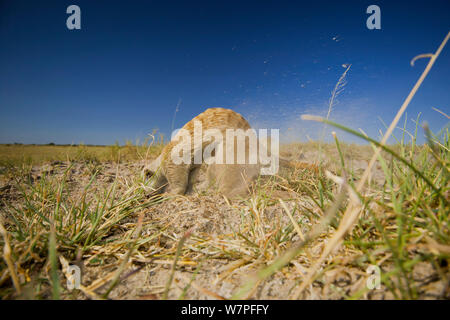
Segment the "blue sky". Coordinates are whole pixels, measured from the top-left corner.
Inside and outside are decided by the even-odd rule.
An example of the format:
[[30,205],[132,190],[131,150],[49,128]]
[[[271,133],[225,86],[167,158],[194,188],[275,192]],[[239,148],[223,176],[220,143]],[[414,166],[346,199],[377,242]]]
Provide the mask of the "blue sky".
[[[416,55],[435,51],[450,28],[450,0],[412,1],[207,1],[161,2],[139,1],[34,1],[0,1],[0,143],[77,143],[98,144],[142,140],[155,129],[170,135],[176,106],[180,102],[174,123],[176,129],[208,107],[227,107],[242,113],[255,128],[279,128],[284,141],[318,139],[321,126],[299,119],[302,114],[326,115],[328,99],[346,64],[351,64],[344,90],[339,96],[330,118],[355,129],[362,128],[371,136],[378,137],[383,125],[380,118],[388,125],[426,65],[427,59],[419,60],[413,68],[408,62]],[[450,114],[450,45],[447,45],[408,109],[408,129],[414,128],[413,120],[419,115],[436,132],[447,124],[447,119],[435,111],[432,106]],[[66,7],[76,3],[81,9],[81,30],[67,30],[66,25]],[[381,30],[367,30],[366,25],[366,7],[376,3],[381,9]],[[351,142],[361,142],[338,131],[341,138]]]

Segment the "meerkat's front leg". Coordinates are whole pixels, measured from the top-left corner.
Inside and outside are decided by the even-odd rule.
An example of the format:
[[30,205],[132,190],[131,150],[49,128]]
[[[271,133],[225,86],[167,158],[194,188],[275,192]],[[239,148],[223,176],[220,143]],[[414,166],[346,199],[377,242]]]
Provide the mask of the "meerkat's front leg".
[[166,168],[166,176],[168,183],[167,193],[178,194],[185,194],[188,185],[190,169],[190,165],[184,164],[177,164],[169,163]]

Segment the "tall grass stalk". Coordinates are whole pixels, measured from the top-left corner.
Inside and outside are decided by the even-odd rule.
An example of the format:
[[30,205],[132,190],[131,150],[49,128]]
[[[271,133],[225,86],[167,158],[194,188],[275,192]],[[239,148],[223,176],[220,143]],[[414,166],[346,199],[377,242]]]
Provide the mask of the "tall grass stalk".
[[[351,64],[347,66],[345,70],[341,75],[338,81],[335,85],[331,93],[331,96],[328,102],[328,108],[326,118],[328,120],[334,107],[335,107],[337,103],[337,99],[339,95],[344,89],[347,83],[346,76],[347,78],[347,74],[351,67]],[[322,128],[321,134],[319,140],[319,163],[321,162],[322,152],[322,145],[324,142],[326,125],[324,124]]]
[[[364,172],[362,177],[359,181],[356,188],[357,191],[361,191],[368,178],[372,168],[382,149],[382,148],[386,143],[415,94],[428,74],[439,55],[446,44],[450,37],[450,31],[446,36],[437,50],[435,54],[431,55],[430,60],[422,74],[410,92],[391,123],[370,161],[368,166]],[[310,269],[306,278],[297,291],[296,297],[298,297],[301,293],[310,283],[314,275],[329,254],[338,246],[342,243],[344,237],[351,229],[362,210],[361,206],[357,203],[351,202],[347,207],[338,229],[330,241],[325,248],[321,256],[313,265]],[[302,116],[303,119],[308,120],[308,117]]]

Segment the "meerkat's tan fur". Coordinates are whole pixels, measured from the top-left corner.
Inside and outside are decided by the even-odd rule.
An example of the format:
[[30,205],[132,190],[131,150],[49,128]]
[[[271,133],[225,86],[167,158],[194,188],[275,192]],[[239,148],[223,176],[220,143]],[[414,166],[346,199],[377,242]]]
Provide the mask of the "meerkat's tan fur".
[[[165,146],[159,157],[147,166],[145,166],[144,171],[145,176],[152,176],[152,187],[161,192],[167,183],[165,190],[167,193],[180,194],[184,194],[189,186],[189,178],[192,171],[200,165],[192,162],[188,164],[183,163],[179,164],[175,164],[172,158],[172,152],[175,146],[179,143],[183,143],[177,134],[171,142]],[[218,164],[214,163],[208,165],[206,176],[209,184],[214,184],[219,192],[229,197],[240,196],[245,194],[248,190],[248,185],[259,176],[261,165],[259,161],[255,164],[249,164],[249,148],[246,140],[245,150],[246,154],[246,159],[245,164]],[[251,129],[250,125],[241,115],[230,109],[218,108],[209,108],[184,125],[182,129],[186,130],[191,136],[194,134],[194,127],[195,121],[201,122],[203,132],[210,129],[218,130],[226,138],[226,129],[240,129],[245,131]],[[189,146],[192,156],[199,151],[201,152],[211,142],[202,140],[201,150],[194,150],[194,143]],[[280,166],[295,166],[297,165],[280,158]],[[236,156],[236,145],[233,141],[234,151]],[[226,145],[229,142],[224,141]]]

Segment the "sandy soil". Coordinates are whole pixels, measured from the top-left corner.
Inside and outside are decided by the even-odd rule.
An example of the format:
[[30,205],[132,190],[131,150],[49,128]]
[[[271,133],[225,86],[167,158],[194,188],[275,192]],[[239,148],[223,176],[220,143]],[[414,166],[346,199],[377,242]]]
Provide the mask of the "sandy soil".
[[[188,285],[184,299],[228,299],[258,270],[274,261],[276,256],[258,257],[242,244],[243,239],[236,234],[246,232],[248,217],[253,214],[251,199],[231,202],[217,194],[208,193],[199,186],[186,195],[173,198],[145,209],[142,237],[150,237],[164,226],[164,232],[159,235],[157,246],[144,244],[139,247],[138,253],[133,255],[124,273],[129,275],[109,294],[112,299],[160,299],[170,274],[174,256],[165,256],[165,252],[174,252],[181,237],[188,231],[192,234],[184,246],[191,251],[179,263],[174,274],[174,280],[168,298],[177,300]],[[365,285],[368,276],[356,261],[359,253],[342,247],[328,258],[320,276],[300,298],[307,299],[339,299],[354,294]],[[100,169],[96,182],[89,196],[102,192],[118,179],[118,191],[127,189],[143,167],[143,161],[119,164],[109,163],[97,164],[73,163],[67,175],[67,189],[70,196],[75,198],[80,195],[95,170]],[[328,237],[324,235],[312,243],[305,254],[301,254],[288,266],[259,284],[247,297],[253,299],[289,299],[298,285],[299,274],[304,274],[313,260],[319,257]],[[102,247],[96,247],[82,257],[83,264],[82,283],[87,286],[97,279],[105,278],[117,269],[117,260],[123,257],[124,252],[110,253],[109,258],[98,265],[91,263],[92,257],[101,252]],[[434,267],[424,261],[416,265],[414,273],[415,280],[423,284],[422,298],[437,298],[445,289],[445,284],[441,282]],[[259,209],[261,221],[276,221],[281,225],[290,225],[289,218],[277,201],[269,201]],[[54,162],[46,165],[33,167],[28,177],[37,184],[44,174],[55,177],[61,177],[70,164],[63,162]],[[0,174],[0,211],[5,202],[18,203],[23,201],[11,178]],[[314,210],[314,203],[306,196],[277,190],[272,196],[284,198],[288,207],[300,206]],[[318,155],[311,151],[297,153],[291,150],[281,155],[291,159],[308,160],[312,162]],[[383,287],[365,294],[362,298],[375,299],[391,299],[395,297]],[[123,230],[129,230],[127,224],[136,224],[138,212],[124,221],[117,231],[109,236],[113,240],[124,235]],[[362,172],[367,165],[367,161],[354,156],[350,165],[355,172]],[[232,252],[227,256],[220,244],[226,240],[229,246],[234,245],[235,252],[243,249],[239,257],[234,257]],[[384,181],[382,171],[377,167],[372,178],[381,185]],[[314,223],[304,216],[302,227],[304,232]],[[87,298],[80,291],[67,298],[83,299]],[[299,240],[295,234],[289,243]],[[287,248],[282,246],[278,250],[280,254]],[[341,265],[327,269],[332,263]],[[197,244],[202,241],[206,242],[203,247]]]

